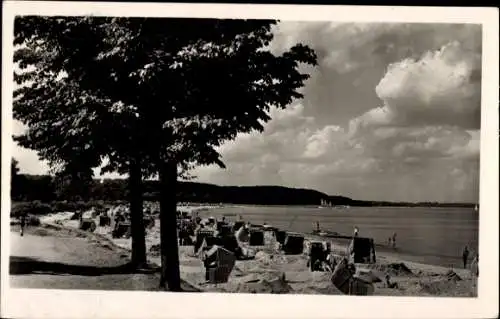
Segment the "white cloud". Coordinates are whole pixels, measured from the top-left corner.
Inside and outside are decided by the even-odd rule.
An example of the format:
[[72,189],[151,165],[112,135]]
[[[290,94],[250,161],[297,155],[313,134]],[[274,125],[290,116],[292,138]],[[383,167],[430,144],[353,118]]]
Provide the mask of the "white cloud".
[[480,53],[466,50],[456,41],[443,46],[440,50],[426,53],[420,60],[408,59],[389,65],[387,72],[376,88],[377,95],[385,102],[384,114],[391,117],[392,124],[404,126],[413,125],[444,124],[463,126],[469,128],[479,128],[480,96],[480,81],[478,81],[477,74],[480,70]]

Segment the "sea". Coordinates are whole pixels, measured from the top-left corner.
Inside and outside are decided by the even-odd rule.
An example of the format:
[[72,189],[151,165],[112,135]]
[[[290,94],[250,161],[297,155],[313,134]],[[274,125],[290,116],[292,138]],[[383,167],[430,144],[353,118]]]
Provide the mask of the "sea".
[[[310,233],[315,229],[317,221],[321,229],[336,232],[342,235],[351,235],[355,226],[359,229],[359,236],[374,238],[376,245],[376,250],[395,255],[403,260],[448,267],[462,267],[462,251],[466,244],[471,254],[478,252],[479,218],[479,212],[469,208],[389,207],[355,207],[343,208],[321,207],[275,206],[226,206],[216,207],[199,211],[200,217],[207,217],[211,216],[219,218],[225,216],[227,220],[236,220],[241,216],[244,220],[259,224],[265,223],[294,232]],[[396,249],[389,245],[387,239],[396,233]]]

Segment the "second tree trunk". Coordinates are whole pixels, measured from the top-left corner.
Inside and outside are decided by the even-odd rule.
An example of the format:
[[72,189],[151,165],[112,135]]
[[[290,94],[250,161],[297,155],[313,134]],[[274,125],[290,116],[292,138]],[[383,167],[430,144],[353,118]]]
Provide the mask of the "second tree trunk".
[[161,250],[161,272],[160,287],[176,292],[181,291],[181,285],[179,263],[179,255],[177,233],[177,163],[166,163],[164,162],[160,164],[160,172],[159,176],[160,182],[160,228]]

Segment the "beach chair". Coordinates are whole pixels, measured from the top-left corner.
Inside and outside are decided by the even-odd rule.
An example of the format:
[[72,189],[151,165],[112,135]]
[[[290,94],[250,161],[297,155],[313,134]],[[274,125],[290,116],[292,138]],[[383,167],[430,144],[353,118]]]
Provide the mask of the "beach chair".
[[233,253],[237,259],[241,258],[243,254],[242,252],[242,248],[240,247],[236,238],[234,235],[226,235],[228,236],[223,236],[218,243],[220,246],[229,251]]
[[214,245],[211,249],[206,252],[205,258],[204,262],[206,267],[207,277],[206,275],[208,281],[213,284],[224,283],[228,281],[231,272],[234,267],[236,259],[234,254],[220,246]]
[[104,215],[100,215],[99,218],[99,226],[103,227],[112,225],[111,224],[111,218],[108,216]]
[[182,246],[189,246],[193,245],[193,243],[189,233],[189,230],[185,228],[182,228],[178,233],[179,245]]
[[234,221],[233,228],[233,232],[234,232],[238,231],[241,227],[245,225],[245,222],[243,221],[236,221],[235,223]]
[[100,213],[97,209],[92,209],[90,215],[91,213],[91,218],[95,219]]
[[373,262],[374,252],[375,249],[373,239],[369,238],[361,237],[354,237],[352,241],[352,247],[353,259],[354,263],[369,263]]
[[302,254],[304,250],[304,236],[300,234],[296,233],[288,233],[283,245],[282,249],[284,253],[289,255],[296,254]]
[[245,243],[249,241],[249,231],[248,229],[244,227],[240,227],[235,233],[235,235],[238,241],[241,242],[245,242]]
[[126,238],[130,238],[131,234],[131,226],[130,222],[122,221],[124,222],[117,222],[112,232],[112,237],[115,238],[120,238],[124,237]]
[[196,216],[194,220],[194,222],[197,226],[198,225],[200,224],[202,220],[201,217],[197,216]]
[[347,295],[351,292],[351,282],[353,279],[353,274],[352,270],[347,267],[348,263],[346,258],[337,264],[330,278],[330,280],[335,287],[343,293]]
[[96,228],[96,223],[91,219],[82,219],[80,220],[79,229],[86,231],[93,232],[94,232]]
[[225,222],[221,221],[217,221],[215,225],[217,226],[215,227],[217,231],[221,231],[219,230],[223,227],[222,226],[226,224]]
[[[309,263],[310,269],[312,272],[317,271],[321,271],[322,269],[322,263],[326,261],[323,243],[318,241],[319,242],[311,242],[308,254],[309,256]],[[317,265],[321,265],[318,268]]]
[[214,231],[209,229],[200,229],[198,231],[195,236],[196,236],[194,247],[194,254],[197,254],[206,237],[214,237]]
[[373,295],[374,291],[374,285],[371,283],[363,280],[359,278],[354,277],[350,282],[349,291],[348,295],[356,295],[360,296]]
[[220,246],[221,240],[221,238],[220,237],[212,236],[207,236],[203,238],[205,243],[204,245],[204,249],[207,250],[211,249],[213,246],[218,245]]
[[258,229],[250,229],[249,234],[249,246],[262,246],[265,244],[264,239],[264,233],[262,230]]
[[79,220],[81,217],[83,213],[81,212],[75,212],[70,218],[70,220]]
[[274,236],[277,242],[283,245],[287,236],[287,232],[282,230],[276,229],[274,232]]
[[225,224],[221,226],[219,230],[218,228],[219,234],[221,236],[225,236],[234,235],[233,230],[231,226],[227,224]]

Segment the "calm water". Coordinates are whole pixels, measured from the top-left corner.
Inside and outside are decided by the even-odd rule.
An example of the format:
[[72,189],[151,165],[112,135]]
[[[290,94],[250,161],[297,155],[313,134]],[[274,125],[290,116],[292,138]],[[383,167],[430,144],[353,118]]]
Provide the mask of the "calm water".
[[[357,207],[345,209],[285,206],[228,206],[221,208],[214,208],[199,214],[204,217],[210,216],[221,217],[225,215],[228,220],[236,219],[240,214],[246,220],[256,223],[266,223],[292,231],[301,232],[311,232],[315,227],[316,220],[320,223],[320,228],[348,235],[352,234],[354,225],[358,227],[360,235],[374,238],[379,250],[395,252],[405,259],[417,262],[447,266],[460,266],[463,246],[468,244],[470,251],[478,251],[479,214],[472,209],[452,208],[366,208]],[[388,238],[395,232],[397,233],[397,250],[387,247]],[[226,216],[234,213],[236,216]]]

